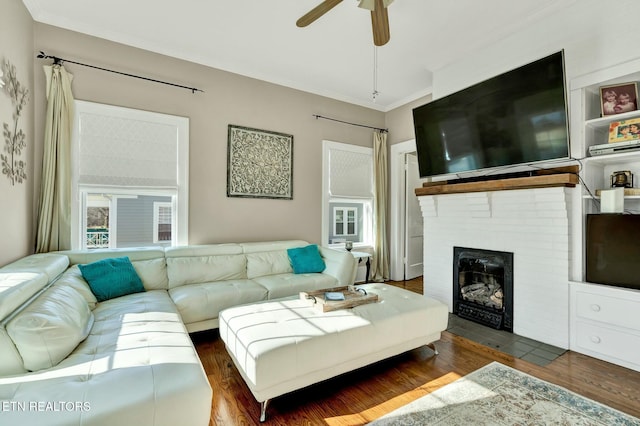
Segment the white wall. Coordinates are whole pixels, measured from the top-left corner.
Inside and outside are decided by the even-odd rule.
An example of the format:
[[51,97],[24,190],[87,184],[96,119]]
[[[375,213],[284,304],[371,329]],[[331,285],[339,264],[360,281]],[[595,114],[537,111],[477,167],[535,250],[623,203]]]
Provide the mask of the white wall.
[[[20,117],[18,126],[26,135],[26,147],[18,158],[26,163],[27,180],[13,185],[5,174],[0,173],[0,266],[29,254],[33,251],[33,210],[34,198],[33,194],[34,180],[33,170],[35,166],[33,157],[35,141],[34,134],[33,64],[35,56],[33,48],[33,22],[22,2],[14,0],[0,0],[0,62],[7,60],[16,67],[18,81],[29,90],[30,95],[29,100]],[[0,129],[6,122],[13,129],[13,118],[14,108],[5,86],[0,92]],[[6,145],[4,137],[0,136],[0,153],[5,154]]]
[[503,39],[434,72],[433,97],[436,99],[558,51],[564,48],[566,64],[567,81],[577,76],[640,57],[640,47],[637,21],[640,14],[640,0],[617,0],[613,2],[606,2],[602,0],[578,0],[571,6],[509,37]]
[[[129,78],[68,63],[64,66],[74,75],[73,90],[76,99],[180,116],[188,116],[190,125],[189,194],[189,244],[198,244],[289,239],[301,239],[311,242],[321,242],[322,140],[327,139],[355,145],[372,147],[372,130],[314,118],[314,114],[342,118],[348,121],[380,127],[384,124],[384,113],[173,58],[47,25],[35,23],[35,42],[38,48],[49,54],[132,73],[201,88],[205,92],[193,94],[189,91]],[[237,198],[226,196],[227,172],[227,136],[229,123],[293,135],[293,200]],[[44,76],[40,69],[45,61],[38,61],[35,77],[35,112],[36,134],[41,133],[44,120]],[[41,150],[36,152],[36,160],[41,158]]]

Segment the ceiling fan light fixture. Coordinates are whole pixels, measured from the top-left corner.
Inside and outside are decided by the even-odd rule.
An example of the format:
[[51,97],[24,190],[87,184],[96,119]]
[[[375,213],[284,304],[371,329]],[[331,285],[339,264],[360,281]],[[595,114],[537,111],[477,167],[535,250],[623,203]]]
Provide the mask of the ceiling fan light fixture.
[[[359,7],[370,10],[372,25],[374,46],[382,46],[388,42],[390,38],[389,23],[387,10],[387,6],[391,4],[394,0],[359,0]],[[343,0],[324,0],[310,11],[297,20],[296,25],[299,27],[305,27],[324,15],[334,7],[339,4]]]
[[375,9],[375,0],[359,0],[359,2],[358,7],[366,9],[372,11]]
[[[358,7],[366,9],[372,11],[374,11],[376,2],[375,0],[359,0],[359,2]],[[392,4],[394,0],[383,0],[382,3],[385,8]]]

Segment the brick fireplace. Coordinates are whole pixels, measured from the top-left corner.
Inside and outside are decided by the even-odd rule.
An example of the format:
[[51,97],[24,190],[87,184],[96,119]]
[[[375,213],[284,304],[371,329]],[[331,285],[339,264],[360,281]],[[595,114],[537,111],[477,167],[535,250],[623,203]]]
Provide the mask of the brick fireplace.
[[418,196],[424,219],[424,294],[434,297],[448,304],[450,312],[454,312],[453,294],[454,276],[454,247],[468,247],[513,253],[513,333],[563,348],[568,348],[569,338],[569,296],[568,288],[570,261],[570,234],[569,217],[571,197],[569,187],[544,188]]

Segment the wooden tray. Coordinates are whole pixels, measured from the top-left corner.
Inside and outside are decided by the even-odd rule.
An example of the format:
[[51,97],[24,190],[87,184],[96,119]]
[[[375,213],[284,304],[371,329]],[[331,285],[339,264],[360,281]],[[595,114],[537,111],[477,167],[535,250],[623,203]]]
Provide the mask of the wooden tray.
[[[316,308],[322,312],[334,311],[335,310],[346,309],[360,305],[378,302],[378,294],[366,293],[362,290],[358,290],[356,286],[343,286],[339,287],[330,288],[307,292],[300,292],[299,295],[301,300],[309,300]],[[325,300],[325,292],[339,292],[343,294],[346,300],[333,301],[335,300]]]

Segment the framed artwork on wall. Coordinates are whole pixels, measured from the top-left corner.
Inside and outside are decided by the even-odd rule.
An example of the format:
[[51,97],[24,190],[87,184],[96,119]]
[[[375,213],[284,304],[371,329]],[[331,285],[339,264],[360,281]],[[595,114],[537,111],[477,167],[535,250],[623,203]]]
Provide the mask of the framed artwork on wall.
[[637,85],[634,81],[630,83],[627,83],[600,87],[601,108],[602,116],[613,115],[637,110],[637,97],[638,99]]
[[227,181],[227,197],[234,197],[282,199],[293,199],[293,135],[233,125],[228,125]]

